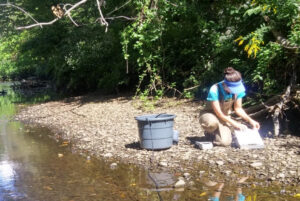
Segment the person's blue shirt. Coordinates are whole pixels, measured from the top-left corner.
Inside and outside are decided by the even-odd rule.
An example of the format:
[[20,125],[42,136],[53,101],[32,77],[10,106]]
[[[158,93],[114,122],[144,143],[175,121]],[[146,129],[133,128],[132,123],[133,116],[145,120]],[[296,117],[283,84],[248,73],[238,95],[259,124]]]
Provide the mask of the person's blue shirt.
[[[223,81],[213,85],[210,89],[207,97],[207,101],[219,101],[220,99],[219,94],[219,90],[220,88],[222,95],[223,93],[224,101],[228,100],[233,99],[233,94],[229,94],[225,92],[224,88],[222,82],[223,84]],[[240,92],[242,93],[237,94],[237,99],[239,99],[245,97],[246,93],[244,92]],[[219,86],[219,87],[217,86],[218,84]]]

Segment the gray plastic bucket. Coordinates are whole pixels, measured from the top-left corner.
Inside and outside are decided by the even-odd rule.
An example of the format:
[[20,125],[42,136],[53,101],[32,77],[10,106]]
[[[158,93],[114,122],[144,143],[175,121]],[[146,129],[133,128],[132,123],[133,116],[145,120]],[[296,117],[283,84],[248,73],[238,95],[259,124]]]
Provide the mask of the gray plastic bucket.
[[174,118],[177,116],[170,114],[150,114],[148,115],[144,115],[135,117],[136,121],[137,120],[139,132],[140,144],[141,148],[154,150],[165,149],[169,148],[172,146],[173,142],[173,132]]

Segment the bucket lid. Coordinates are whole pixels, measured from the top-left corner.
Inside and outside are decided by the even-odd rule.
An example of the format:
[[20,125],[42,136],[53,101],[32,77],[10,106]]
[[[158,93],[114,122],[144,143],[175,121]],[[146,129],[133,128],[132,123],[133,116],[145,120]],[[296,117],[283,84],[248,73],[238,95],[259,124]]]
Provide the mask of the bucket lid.
[[135,117],[136,120],[141,121],[157,121],[172,120],[176,117],[176,115],[170,114],[160,113],[162,114],[153,114],[143,115]]

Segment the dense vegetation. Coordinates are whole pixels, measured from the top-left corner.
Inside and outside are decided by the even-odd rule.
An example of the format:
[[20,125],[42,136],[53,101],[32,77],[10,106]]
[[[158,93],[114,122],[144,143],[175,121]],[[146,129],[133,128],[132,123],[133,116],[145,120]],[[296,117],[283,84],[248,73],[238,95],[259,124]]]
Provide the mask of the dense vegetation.
[[[299,71],[300,19],[300,4],[298,0],[247,0],[231,1],[157,0],[106,0],[102,10],[109,24],[108,29],[97,21],[99,13],[95,5],[97,1],[89,1],[71,12],[73,18],[79,26],[75,26],[66,16],[53,24],[42,28],[36,27],[24,30],[16,30],[15,26],[22,26],[34,23],[29,17],[19,10],[9,6],[0,6],[0,75],[3,80],[23,79],[32,76],[52,80],[60,90],[72,92],[84,92],[98,90],[113,93],[122,90],[136,91],[142,97],[151,95],[159,97],[165,94],[183,95],[187,97],[204,94],[212,83],[222,79],[222,69],[231,65],[243,73],[249,92],[262,93],[268,95],[279,92],[288,84],[293,70]],[[26,0],[13,0],[12,3],[26,10],[36,19],[40,21],[49,21],[55,18],[52,13],[50,6],[68,2]],[[108,17],[125,16],[130,19]],[[78,1],[70,0],[70,4]]]

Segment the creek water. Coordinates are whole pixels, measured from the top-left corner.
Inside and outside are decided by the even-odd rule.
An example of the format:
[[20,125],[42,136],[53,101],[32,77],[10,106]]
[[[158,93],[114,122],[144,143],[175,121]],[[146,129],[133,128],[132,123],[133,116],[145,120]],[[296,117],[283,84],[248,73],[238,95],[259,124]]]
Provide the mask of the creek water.
[[[194,185],[181,189],[177,189],[171,188],[177,180],[177,173],[171,173],[166,171],[158,172],[152,172],[130,165],[119,163],[116,161],[108,161],[100,159],[95,159],[85,154],[75,152],[69,143],[56,139],[54,134],[46,128],[23,123],[13,120],[13,118],[21,104],[32,102],[48,100],[52,97],[47,94],[43,93],[28,96],[26,94],[17,92],[12,89],[10,84],[1,84],[0,87],[7,92],[0,97],[0,201],[13,201],[17,200],[28,201],[98,201],[106,200],[121,201],[128,200],[132,201],[179,200],[209,200],[209,197],[214,193],[214,188],[205,186],[197,176],[192,176]],[[243,191],[246,201],[260,201],[298,200],[293,196],[297,193],[297,189],[288,189],[281,186],[272,186],[261,188],[247,186]],[[226,184],[220,200],[232,201],[235,194],[236,186],[230,184]],[[148,173],[153,177],[157,185],[149,178]]]

